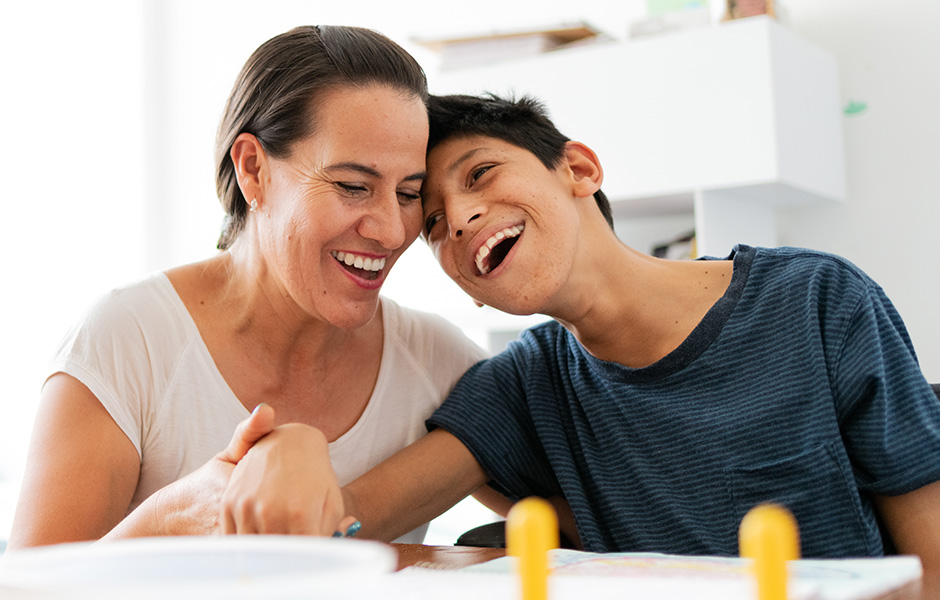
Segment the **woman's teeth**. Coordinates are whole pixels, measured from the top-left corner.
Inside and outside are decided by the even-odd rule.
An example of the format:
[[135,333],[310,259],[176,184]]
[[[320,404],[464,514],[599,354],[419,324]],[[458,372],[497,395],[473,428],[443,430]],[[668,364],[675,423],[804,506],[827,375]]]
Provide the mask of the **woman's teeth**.
[[330,253],[334,258],[348,266],[369,271],[378,271],[385,267],[386,262],[386,258],[375,258],[359,256],[354,254],[340,251],[334,251]]
[[492,236],[480,247],[475,258],[475,264],[480,273],[484,275],[491,271],[496,265],[492,265],[486,260],[495,246],[506,239],[511,239],[519,236],[524,229],[524,224],[520,224],[500,231]]

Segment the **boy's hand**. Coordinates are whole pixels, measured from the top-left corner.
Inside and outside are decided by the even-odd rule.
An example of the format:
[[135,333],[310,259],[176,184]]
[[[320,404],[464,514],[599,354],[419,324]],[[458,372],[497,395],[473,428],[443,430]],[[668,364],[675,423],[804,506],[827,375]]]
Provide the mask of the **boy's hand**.
[[[344,513],[344,503],[336,477],[329,459],[327,440],[319,430],[305,425],[293,423],[278,427],[251,447],[234,468],[229,484],[222,497],[220,521],[222,533],[257,534],[300,534],[330,536],[339,529]],[[238,454],[238,448],[234,448],[233,456]]]

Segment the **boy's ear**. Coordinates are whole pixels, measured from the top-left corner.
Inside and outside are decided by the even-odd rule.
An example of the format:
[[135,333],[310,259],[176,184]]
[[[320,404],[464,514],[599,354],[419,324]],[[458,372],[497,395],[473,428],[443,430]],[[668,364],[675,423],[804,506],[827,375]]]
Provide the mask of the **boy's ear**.
[[247,200],[256,199],[263,202],[263,185],[264,173],[267,167],[266,162],[266,154],[260,142],[252,133],[241,133],[236,138],[229,153],[235,169],[238,183],[243,195]]
[[566,162],[572,177],[573,191],[577,197],[589,197],[599,190],[603,181],[603,171],[599,160],[594,152],[589,147],[582,143],[574,141],[566,142],[565,154]]

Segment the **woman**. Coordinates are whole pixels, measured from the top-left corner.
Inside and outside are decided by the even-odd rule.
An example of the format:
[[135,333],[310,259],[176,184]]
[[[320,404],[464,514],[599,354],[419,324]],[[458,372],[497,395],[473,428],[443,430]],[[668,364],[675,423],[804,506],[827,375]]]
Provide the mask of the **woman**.
[[[217,256],[158,274],[108,295],[65,337],[44,387],[9,548],[109,537],[204,533],[218,530],[219,501],[234,463],[278,422],[311,425],[321,433],[315,444],[326,444],[340,483],[350,480],[423,434],[423,422],[467,368],[481,357],[482,351],[440,318],[408,311],[378,296],[390,268],[418,234],[422,217],[420,195],[428,130],[425,75],[413,58],[387,38],[368,30],[346,27],[299,27],[264,43],[246,62],[229,98],[217,138],[217,188],[227,216]],[[421,541],[423,530],[402,539]]]

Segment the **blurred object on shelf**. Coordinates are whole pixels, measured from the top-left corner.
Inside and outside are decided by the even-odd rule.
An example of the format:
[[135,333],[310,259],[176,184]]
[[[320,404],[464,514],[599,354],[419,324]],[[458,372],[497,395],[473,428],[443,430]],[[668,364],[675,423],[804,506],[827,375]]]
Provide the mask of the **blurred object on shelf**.
[[695,232],[693,231],[672,240],[656,246],[652,250],[653,257],[675,260],[687,260],[697,258],[695,238]]
[[563,48],[606,41],[611,39],[584,21],[550,28],[516,31],[495,31],[485,34],[464,37],[436,39],[418,38],[412,39],[416,43],[440,54],[441,60],[441,69],[451,69],[474,66],[529,56]]
[[645,19],[631,22],[628,33],[631,39],[655,35],[692,28],[710,25],[710,14],[708,6],[708,0],[646,0],[647,12]]
[[722,21],[726,21],[743,18],[764,15],[768,15],[775,18],[777,17],[774,0],[726,0],[726,11]]

